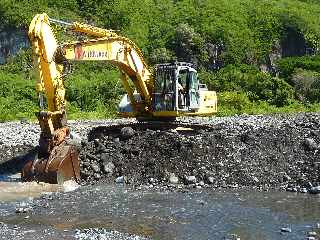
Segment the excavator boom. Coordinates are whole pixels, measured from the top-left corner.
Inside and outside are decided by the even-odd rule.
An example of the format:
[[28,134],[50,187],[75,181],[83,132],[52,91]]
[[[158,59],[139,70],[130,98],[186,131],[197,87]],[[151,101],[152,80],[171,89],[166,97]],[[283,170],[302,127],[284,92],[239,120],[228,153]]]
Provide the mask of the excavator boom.
[[[123,84],[129,96],[131,96],[131,102],[136,112],[140,115],[150,113],[151,105],[151,95],[153,83],[151,74],[147,67],[145,62],[144,62],[142,54],[132,41],[124,37],[116,36],[106,37],[97,39],[71,43],[65,44],[61,46],[64,58],[70,61],[104,61],[109,62],[118,67],[122,73],[132,81],[134,88],[131,89],[127,78],[122,78]],[[142,101],[138,104],[133,97],[134,89],[140,94]]]
[[[36,89],[39,95],[39,100],[40,110],[37,115],[41,129],[41,133],[39,143],[39,153],[36,159],[26,164],[22,171],[22,178],[27,181],[35,180],[56,183],[67,180],[72,179],[80,182],[80,175],[78,155],[78,151],[76,147],[67,143],[67,141],[70,137],[70,131],[67,125],[65,106],[65,92],[63,75],[65,71],[66,61],[95,60],[102,60],[107,61],[119,67],[122,81],[131,101],[131,104],[136,113],[140,115],[149,115],[151,108],[151,93],[153,84],[151,74],[147,67],[141,52],[137,46],[130,40],[124,37],[118,36],[114,31],[99,28],[78,22],[68,23],[62,21],[51,19],[45,14],[39,14],[35,16],[30,25],[28,34],[32,44],[34,63],[35,67],[38,71],[38,78]],[[99,38],[80,42],[81,41],[59,45],[56,39],[50,24],[51,22],[66,25],[73,31]],[[130,86],[127,78],[131,79],[135,88],[140,94],[141,98],[139,102],[134,98],[134,91]],[[46,99],[47,109],[43,106]]]

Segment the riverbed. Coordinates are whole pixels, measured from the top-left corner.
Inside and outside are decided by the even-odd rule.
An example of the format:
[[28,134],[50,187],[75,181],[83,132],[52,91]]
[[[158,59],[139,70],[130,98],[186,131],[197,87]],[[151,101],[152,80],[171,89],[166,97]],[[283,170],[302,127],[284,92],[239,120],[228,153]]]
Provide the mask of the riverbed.
[[[320,235],[320,195],[315,195],[274,191],[237,190],[227,189],[214,190],[196,189],[177,191],[146,189],[137,190],[121,184],[103,184],[83,186],[71,192],[62,192],[52,186],[27,183],[23,189],[27,189],[34,194],[28,194],[20,188],[16,188],[22,194],[12,194],[16,199],[3,194],[5,188],[1,187],[0,204],[0,239],[161,239],[244,239],[249,240],[259,239],[263,240],[272,239],[306,239],[311,234]],[[9,185],[12,189],[14,184],[21,188],[21,183],[11,181]],[[26,211],[16,212],[24,208]],[[1,182],[1,186],[7,183]]]

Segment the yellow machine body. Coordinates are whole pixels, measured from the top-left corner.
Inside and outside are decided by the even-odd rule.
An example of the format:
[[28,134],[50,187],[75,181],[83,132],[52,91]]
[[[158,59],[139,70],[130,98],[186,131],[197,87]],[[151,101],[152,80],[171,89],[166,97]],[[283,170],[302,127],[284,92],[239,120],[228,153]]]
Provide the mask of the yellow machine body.
[[[72,179],[79,181],[80,175],[78,155],[74,147],[67,144],[66,139],[70,138],[66,117],[66,105],[64,81],[63,77],[69,62],[84,61],[105,61],[119,68],[120,78],[127,93],[122,100],[119,106],[119,115],[125,117],[133,117],[145,119],[170,119],[180,116],[208,116],[217,112],[217,97],[215,91],[208,91],[205,85],[198,82],[196,70],[189,64],[184,63],[158,64],[152,74],[146,63],[140,49],[128,38],[120,36],[113,31],[76,22],[68,23],[57,20],[51,19],[45,14],[38,14],[33,19],[29,28],[29,36],[33,50],[34,66],[38,73],[38,78],[36,89],[39,95],[40,110],[37,114],[41,130],[39,154],[39,158],[27,164],[23,171],[23,178],[28,181],[33,179],[55,183],[58,182],[57,175],[66,180]],[[51,26],[52,23],[65,25],[75,32],[86,34],[90,38],[86,40],[63,43],[58,43]],[[44,105],[45,99],[47,104],[47,110]],[[178,90],[180,82],[183,86]]]

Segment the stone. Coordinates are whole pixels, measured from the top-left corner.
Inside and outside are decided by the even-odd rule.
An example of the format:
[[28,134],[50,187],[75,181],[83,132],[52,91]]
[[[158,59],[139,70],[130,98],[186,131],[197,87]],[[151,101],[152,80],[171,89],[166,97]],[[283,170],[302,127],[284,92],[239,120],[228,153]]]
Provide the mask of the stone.
[[115,167],[115,165],[111,162],[105,162],[107,163],[103,163],[103,168],[104,172],[110,175],[112,175],[114,171]]
[[72,133],[71,131],[70,136],[67,142],[72,145],[76,146],[79,150],[80,149],[82,145],[82,141],[81,137],[77,134],[73,132]]
[[286,191],[291,192],[296,192],[299,190],[295,187],[288,187],[287,186]]
[[101,176],[99,173],[95,173],[94,176],[95,179],[98,180],[102,177]]
[[307,184],[308,189],[309,188],[312,188],[313,186],[313,184],[309,181]]
[[96,173],[100,172],[100,168],[99,165],[95,164],[97,163],[92,163],[91,166],[92,170]]
[[63,187],[63,192],[70,192],[75,190],[79,188],[80,187],[78,183],[73,180],[69,180],[64,182],[63,181],[62,189]]
[[255,176],[253,176],[252,179],[255,183],[259,183],[259,179]]
[[309,191],[310,193],[315,194],[320,194],[320,186],[315,186],[317,187],[312,187]]
[[290,181],[291,179],[291,177],[285,173],[284,173],[283,177],[284,181]]
[[97,149],[98,151],[104,153],[108,151],[108,149],[101,143],[99,143],[99,147]]
[[224,163],[223,162],[219,162],[218,161],[217,166],[222,167],[224,167]]
[[120,176],[116,178],[115,181],[117,183],[124,183],[125,181],[125,177],[124,176]]
[[229,234],[228,236],[223,239],[225,240],[241,240],[239,236],[235,234]]
[[151,184],[156,182],[154,178],[150,178],[149,180],[149,184],[150,182]]
[[313,138],[307,138],[304,140],[304,144],[306,149],[307,150],[311,151],[316,150],[318,149],[318,145],[317,144]]
[[316,237],[317,235],[317,233],[313,231],[312,232],[308,232],[308,236],[311,237]]
[[185,179],[187,184],[195,184],[197,181],[195,176],[187,176]]
[[283,227],[282,229],[281,227],[281,232],[286,232],[291,233],[292,231],[292,229],[288,227]]
[[87,177],[91,175],[90,171],[85,170],[81,172],[81,176],[82,175],[84,176]]
[[214,182],[214,177],[208,177],[207,180],[209,184],[213,184]]
[[90,167],[90,163],[86,161],[84,161],[80,163],[82,164],[82,165],[86,167]]
[[16,208],[15,212],[18,213],[27,213],[32,209],[28,207],[18,207],[20,208]]
[[110,161],[109,158],[110,160],[110,155],[107,153],[102,153],[100,159],[104,162],[109,162]]
[[24,118],[22,118],[21,120],[20,118],[20,123],[23,124],[29,124],[28,119]]
[[172,184],[178,184],[179,182],[178,176],[177,178],[174,173],[170,173],[169,178],[169,182]]
[[21,213],[25,210],[22,208],[16,208],[15,212],[17,213]]
[[305,188],[301,188],[300,191],[300,193],[307,193],[309,191]]
[[84,138],[81,142],[81,146],[84,147],[88,146],[89,142],[85,139]]
[[135,133],[135,131],[130,127],[123,127],[121,130],[121,135],[123,139],[128,139],[132,137]]

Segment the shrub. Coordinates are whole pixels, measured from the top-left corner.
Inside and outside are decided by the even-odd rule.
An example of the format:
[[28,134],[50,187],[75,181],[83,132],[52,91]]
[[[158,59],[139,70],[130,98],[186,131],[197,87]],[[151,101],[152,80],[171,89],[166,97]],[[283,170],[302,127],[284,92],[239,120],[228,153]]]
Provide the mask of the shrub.
[[318,102],[320,99],[320,73],[318,72],[306,70],[298,68],[299,69],[296,69],[292,75],[292,81],[294,84],[298,98],[305,103],[309,101],[312,102]]
[[283,106],[287,105],[293,100],[293,88],[283,80],[275,77],[273,77],[269,74],[260,72],[257,68],[247,65],[229,65],[216,73],[210,73],[208,72],[200,73],[200,79],[205,82],[208,83],[209,87],[219,92],[230,91],[239,91],[246,92],[248,97],[252,101],[267,101],[270,105]]
[[218,93],[218,115],[220,116],[224,116],[238,114],[244,113],[244,109],[253,104],[251,102],[250,100],[246,94],[242,92],[221,92],[223,93]]
[[320,72],[320,55],[315,56],[294,57],[292,57],[284,58],[278,61],[277,65],[279,70],[280,75],[278,75],[282,78],[286,79],[288,83],[293,84],[292,79],[291,77],[295,70],[299,68],[302,69],[313,71]]
[[17,119],[18,118],[34,118],[34,113],[37,108],[37,100],[36,93],[34,89],[34,82],[26,79],[22,76],[17,74],[8,73],[0,70],[0,119],[1,121]]
[[65,82],[66,86],[66,98],[70,103],[72,105],[76,107],[82,111],[86,111],[90,112],[98,110],[99,104],[103,104],[111,111],[116,112],[117,104],[124,93],[121,81],[119,77],[119,73],[117,69],[108,67],[105,63],[80,63],[75,65],[75,69],[73,74],[69,74]]

